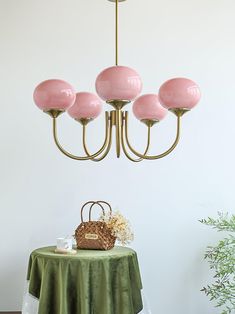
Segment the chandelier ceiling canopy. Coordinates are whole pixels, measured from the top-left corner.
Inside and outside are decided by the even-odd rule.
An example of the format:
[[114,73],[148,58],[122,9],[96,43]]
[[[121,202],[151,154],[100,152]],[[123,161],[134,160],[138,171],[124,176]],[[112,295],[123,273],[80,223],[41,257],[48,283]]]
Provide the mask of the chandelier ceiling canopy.
[[[196,83],[189,79],[185,78],[174,78],[167,81],[160,86],[158,93],[146,94],[140,96],[142,88],[142,81],[138,73],[130,67],[118,65],[118,9],[119,3],[126,0],[107,0],[115,3],[115,65],[111,67],[104,69],[98,76],[95,84],[97,95],[89,92],[80,92],[76,93],[74,87],[67,82],[59,79],[52,79],[44,81],[37,86],[34,92],[34,101],[39,108],[51,116],[53,123],[53,134],[55,143],[60,151],[68,157],[77,160],[86,160],[99,161],[105,158],[112,147],[113,129],[115,130],[116,150],[116,154],[119,159],[122,150],[128,159],[137,163],[143,159],[152,160],[164,157],[173,151],[179,141],[181,117],[187,112],[196,106],[200,99],[200,90]],[[84,156],[77,156],[72,154],[63,148],[59,142],[57,134],[57,118],[64,112],[80,123],[82,127],[82,143],[84,152]],[[169,149],[163,153],[158,155],[148,155],[150,144],[150,138],[152,126],[164,119],[168,111],[172,112],[176,116],[177,122],[177,128],[175,141]],[[105,111],[105,138],[102,146],[96,153],[90,153],[86,143],[86,131],[88,123],[92,121],[100,115],[102,111],[102,100],[114,108],[110,111]],[[145,150],[141,153],[135,150],[129,140],[128,131],[128,111],[124,111],[123,107],[127,105],[133,101],[133,112],[136,118],[145,124],[147,128],[147,142]]]

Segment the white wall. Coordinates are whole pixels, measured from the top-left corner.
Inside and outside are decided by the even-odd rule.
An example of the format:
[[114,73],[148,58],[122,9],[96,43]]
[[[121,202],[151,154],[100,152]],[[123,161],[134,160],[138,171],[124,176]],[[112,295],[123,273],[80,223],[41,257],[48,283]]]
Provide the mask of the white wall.
[[[179,76],[189,77],[199,83],[203,94],[200,105],[183,119],[182,138],[177,150],[165,159],[134,164],[123,158],[117,160],[113,151],[105,161],[99,163],[71,161],[58,152],[52,141],[50,118],[39,111],[33,104],[32,93],[35,86],[41,81],[48,78],[61,78],[70,82],[80,90],[94,91],[95,78],[102,69],[113,64],[113,4],[107,1],[55,0],[0,0],[0,81],[1,109],[0,138],[1,147],[0,162],[1,193],[0,202],[1,217],[0,226],[0,310],[20,310],[22,293],[29,254],[36,247],[53,244],[58,236],[70,234],[79,223],[79,211],[82,203],[91,199],[105,199],[120,209],[132,222],[136,239],[133,246],[138,252],[145,292],[150,303],[153,313],[176,314],[200,314],[219,313],[199,290],[211,280],[208,264],[202,259],[207,244],[214,244],[222,235],[200,224],[197,219],[209,216],[215,216],[218,210],[234,211],[235,195],[234,191],[235,129],[234,118],[235,114],[234,83],[235,61],[235,39],[234,0],[147,0],[129,0],[121,4],[121,16],[120,63],[135,68],[142,76],[144,83],[144,92],[156,92],[161,83],[169,78]],[[170,115],[167,119],[154,129],[155,153],[167,148],[174,137],[175,125],[174,117]],[[80,134],[79,126],[66,116],[60,118],[61,141],[75,152]],[[103,119],[100,118],[89,127],[90,145],[95,150],[103,140]],[[144,143],[144,126],[133,119],[131,125],[132,140],[140,150]]]

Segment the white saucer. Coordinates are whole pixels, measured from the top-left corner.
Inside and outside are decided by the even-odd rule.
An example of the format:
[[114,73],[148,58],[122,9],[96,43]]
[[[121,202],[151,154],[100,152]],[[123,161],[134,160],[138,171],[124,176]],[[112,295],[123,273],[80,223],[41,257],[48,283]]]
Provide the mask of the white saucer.
[[57,249],[56,247],[55,252],[55,253],[64,254],[70,254],[75,255],[77,252],[78,251],[73,249],[69,250],[63,249]]

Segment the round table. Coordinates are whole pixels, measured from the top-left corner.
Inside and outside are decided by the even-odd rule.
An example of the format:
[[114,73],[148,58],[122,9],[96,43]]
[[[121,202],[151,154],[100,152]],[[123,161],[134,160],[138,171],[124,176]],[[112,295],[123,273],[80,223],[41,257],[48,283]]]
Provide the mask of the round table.
[[38,314],[135,314],[140,312],[143,308],[141,294],[142,287],[136,252],[129,248],[119,247],[117,246],[112,249],[107,251],[85,250],[78,250],[75,255],[64,255],[55,253],[55,247],[47,247],[37,249],[31,253],[28,267],[29,293],[39,299],[39,305]]

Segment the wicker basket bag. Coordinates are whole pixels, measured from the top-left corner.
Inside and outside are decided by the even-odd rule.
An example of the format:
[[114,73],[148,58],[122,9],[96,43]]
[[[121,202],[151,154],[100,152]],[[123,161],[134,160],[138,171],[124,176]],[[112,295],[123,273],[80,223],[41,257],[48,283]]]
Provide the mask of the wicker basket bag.
[[[91,221],[91,213],[94,206],[98,205],[101,209],[104,215],[105,213],[104,205],[108,206],[111,215],[112,209],[109,203],[102,201],[89,201],[82,206],[81,211],[81,224],[77,228],[75,232],[75,237],[77,244],[77,249],[87,249],[104,250],[108,250],[114,247],[115,242],[116,238],[112,234],[110,229],[108,228],[106,223],[101,221]],[[89,221],[84,222],[83,217],[83,209],[88,205],[90,205],[89,214]]]

